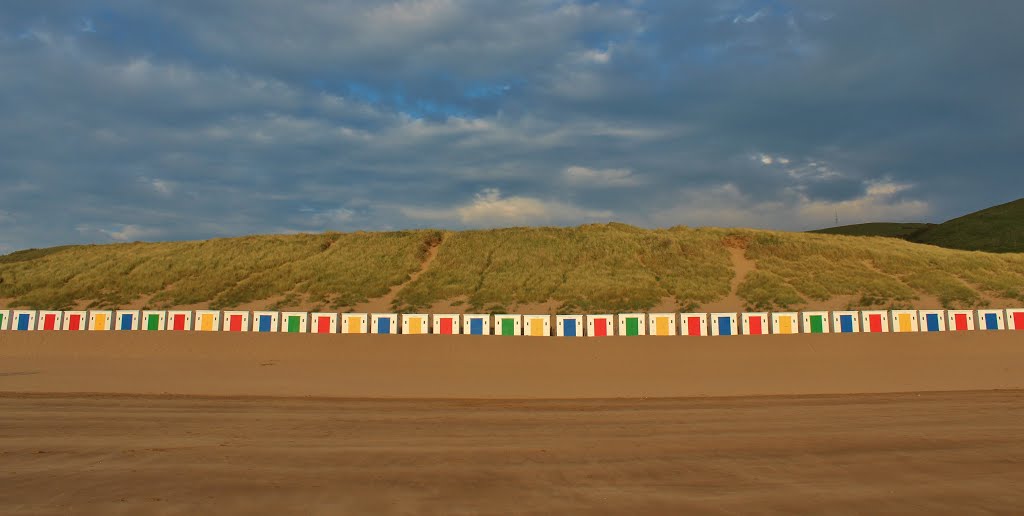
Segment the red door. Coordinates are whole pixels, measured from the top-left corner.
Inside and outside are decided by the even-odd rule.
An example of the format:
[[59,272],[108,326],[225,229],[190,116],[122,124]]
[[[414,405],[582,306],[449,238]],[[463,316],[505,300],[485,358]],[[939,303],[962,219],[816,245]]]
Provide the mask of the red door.
[[77,331],[81,329],[81,315],[77,314],[73,314],[69,316],[69,321],[68,328],[73,331]]
[[955,330],[961,331],[963,330],[967,330],[968,326],[967,319],[967,314],[954,314]]
[[758,335],[762,334],[762,322],[760,317],[749,317],[748,320],[748,333],[752,335]]
[[442,318],[440,321],[440,333],[443,334],[448,334],[448,335],[452,334],[452,328],[453,318]]
[[869,314],[869,326],[870,332],[882,332],[882,316],[879,314]]
[[690,317],[687,322],[688,330],[688,335],[694,336],[698,336],[702,335],[701,321],[699,317]]
[[594,332],[595,336],[607,336],[607,319],[603,318],[594,319]]
[[320,316],[317,320],[317,333],[330,333],[331,327],[331,318],[327,316]]
[[243,316],[239,314],[234,314],[230,316],[229,325],[229,331],[234,332],[238,332],[242,331],[242,324]]
[[55,330],[56,314],[47,314],[44,316],[43,327],[44,330]]
[[175,314],[173,320],[173,330],[178,331],[185,331],[185,314]]
[[1024,330],[1024,312],[1017,312],[1013,314],[1014,325],[1016,330]]

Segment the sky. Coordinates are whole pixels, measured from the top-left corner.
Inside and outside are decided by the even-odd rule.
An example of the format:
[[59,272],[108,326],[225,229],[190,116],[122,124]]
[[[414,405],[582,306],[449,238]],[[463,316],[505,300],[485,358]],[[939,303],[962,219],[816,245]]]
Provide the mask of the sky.
[[713,226],[803,230],[867,221],[940,221],[1024,196],[1024,36],[1024,3],[1016,0],[900,2],[868,0],[578,1],[533,0],[301,1],[242,0],[146,1],[53,0],[0,2],[0,253],[61,244],[180,240],[271,233],[584,224],[617,221],[644,227]]

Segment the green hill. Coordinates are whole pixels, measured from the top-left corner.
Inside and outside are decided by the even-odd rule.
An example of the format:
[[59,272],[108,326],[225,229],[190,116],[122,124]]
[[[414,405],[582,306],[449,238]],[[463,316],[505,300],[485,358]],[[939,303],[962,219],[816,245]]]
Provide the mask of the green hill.
[[452,232],[433,230],[252,236],[204,241],[73,246],[17,252],[0,258],[0,306],[46,309],[95,308],[212,308],[401,311],[449,309],[464,312],[523,310],[566,313],[641,310],[714,310],[834,308],[965,307],[1018,304],[1024,301],[1024,254],[992,254],[950,250],[888,238],[731,229],[679,227],[651,230],[614,223],[566,228],[535,227]]
[[848,225],[810,231],[811,233],[834,234],[856,236],[878,236],[883,237],[906,238],[918,232],[935,225],[934,224],[920,223],[863,223],[861,224]]
[[1014,201],[965,215],[940,224],[910,223],[870,223],[842,226],[811,231],[813,233],[860,236],[875,236],[900,238],[913,242],[928,244],[953,249],[972,250],[1001,253],[1024,253],[1024,198]]
[[916,242],[956,249],[1019,253],[1024,251],[1024,198],[962,216],[910,235],[909,239]]

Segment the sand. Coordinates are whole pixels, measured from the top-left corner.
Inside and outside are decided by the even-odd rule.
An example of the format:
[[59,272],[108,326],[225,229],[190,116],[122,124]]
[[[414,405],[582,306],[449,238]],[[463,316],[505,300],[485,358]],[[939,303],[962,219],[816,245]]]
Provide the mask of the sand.
[[1017,513],[1024,504],[1024,390],[1024,342],[1020,333],[1008,332],[925,334],[760,336],[711,338],[660,337],[579,339],[449,336],[253,335],[149,333],[1,332],[0,345],[0,514],[744,514],[753,513],[920,514]]
[[376,398],[617,398],[872,393],[1024,388],[1024,334],[1004,331],[931,334],[872,334],[706,337],[535,338],[531,337],[184,333],[160,332],[0,332],[0,392],[67,392],[241,396],[302,396]]

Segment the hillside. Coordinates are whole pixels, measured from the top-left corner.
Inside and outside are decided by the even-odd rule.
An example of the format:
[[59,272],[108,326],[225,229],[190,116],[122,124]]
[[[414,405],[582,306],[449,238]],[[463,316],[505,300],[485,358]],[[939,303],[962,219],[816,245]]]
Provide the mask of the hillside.
[[329,310],[499,312],[509,310],[543,312],[592,312],[638,310],[707,310],[900,307],[963,307],[1017,305],[1024,303],[1024,255],[969,253],[885,238],[688,227],[650,230],[615,223],[567,228],[516,228],[454,232],[433,230],[254,236],[206,241],[72,246],[19,252],[0,257],[0,306],[46,309],[97,308],[213,308]]
[[906,238],[929,227],[935,225],[924,223],[890,223],[881,222],[877,223],[866,223],[840,226],[810,231],[810,233],[833,234],[855,236],[874,236],[900,238]]
[[864,236],[897,237],[913,242],[928,244],[953,249],[972,250],[1001,253],[1024,253],[1024,198],[965,215],[940,224],[908,223],[870,223],[841,226],[810,231],[811,233]]
[[933,226],[910,236],[912,241],[950,248],[969,250],[978,250],[990,252],[1024,252],[1024,198],[1015,201],[989,208],[953,219],[938,225]]

